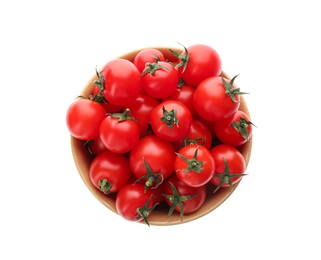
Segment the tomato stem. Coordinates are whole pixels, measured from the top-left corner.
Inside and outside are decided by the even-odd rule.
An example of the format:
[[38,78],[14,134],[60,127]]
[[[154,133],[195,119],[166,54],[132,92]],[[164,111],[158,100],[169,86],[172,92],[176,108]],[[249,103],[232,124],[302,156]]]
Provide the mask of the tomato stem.
[[101,191],[105,194],[109,194],[112,187],[112,184],[106,179],[102,179],[104,180],[100,180],[98,183],[99,186]]
[[221,178],[220,182],[216,188],[213,193],[214,193],[221,188],[221,187],[224,183],[228,183],[230,191],[231,191],[233,186],[232,182],[232,178],[237,177],[242,177],[248,174],[237,174],[239,173],[234,174],[230,173],[230,170],[227,162],[224,157],[223,159],[224,163],[224,170],[222,174],[214,174],[214,177],[218,177]]
[[176,115],[177,114],[177,110],[173,109],[172,110],[168,112],[165,108],[164,106],[162,107],[163,113],[163,117],[160,118],[161,121],[166,123],[167,127],[169,128],[173,128],[176,123],[177,127],[178,125],[179,120]]
[[163,69],[170,70],[165,66],[163,66],[158,64],[159,60],[159,58],[153,63],[149,63],[151,62],[146,63],[146,67],[141,75],[142,76],[143,76],[148,73],[151,73],[149,74],[154,75],[158,69]]
[[183,170],[184,173],[191,171],[193,171],[197,173],[201,173],[203,170],[203,168],[204,162],[197,160],[198,149],[198,145],[196,149],[192,159],[188,159],[188,158],[178,153],[175,154],[178,156],[187,163],[187,165],[186,169]]
[[222,78],[221,76],[222,80],[225,90],[225,94],[231,98],[233,102],[238,102],[235,97],[235,95],[237,95],[248,94],[248,93],[240,91],[240,88],[233,88],[234,81],[239,74],[238,74],[231,79],[229,83],[227,83],[223,76]]
[[183,68],[182,72],[184,72],[185,71],[188,64],[190,58],[189,53],[186,47],[179,43],[184,49],[185,54],[183,54],[174,50],[170,49],[168,50],[181,61],[179,62],[181,63],[179,63],[174,67],[178,68],[183,66]]
[[135,220],[137,220],[141,218],[143,218],[145,222],[149,227],[150,225],[148,219],[149,214],[153,211],[158,204],[157,202],[153,207],[148,207],[148,205],[151,199],[151,197],[149,197],[145,203],[144,206],[136,209],[137,214],[135,218]]
[[240,117],[240,120],[232,123],[232,127],[238,132],[239,132],[244,139],[249,140],[248,133],[248,126],[251,125],[255,126],[251,121],[247,121],[244,117]]
[[134,118],[136,117],[131,116],[130,113],[130,109],[128,108],[122,113],[114,113],[109,115],[112,116],[114,118],[119,118],[118,122],[121,122],[127,120],[129,120],[138,121]]
[[196,197],[199,195],[180,195],[177,190],[175,186],[172,182],[168,182],[171,186],[172,192],[174,194],[170,195],[166,194],[162,194],[164,197],[168,199],[171,203],[171,204],[167,217],[170,217],[175,209],[178,204],[180,208],[180,217],[182,222],[183,220],[184,212],[184,208],[183,201],[185,201]]

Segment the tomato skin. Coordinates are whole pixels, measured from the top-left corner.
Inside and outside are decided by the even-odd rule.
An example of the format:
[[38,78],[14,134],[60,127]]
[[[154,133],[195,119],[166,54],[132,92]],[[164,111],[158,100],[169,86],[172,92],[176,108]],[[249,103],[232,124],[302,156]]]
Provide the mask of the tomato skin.
[[[194,187],[199,187],[204,185],[209,182],[212,178],[215,170],[215,162],[213,157],[209,150],[203,146],[195,144],[191,144],[183,147],[178,153],[175,160],[174,169],[177,176],[182,182],[189,186]],[[185,160],[182,159],[179,155],[186,157],[188,159],[192,159],[194,158],[202,164],[200,167],[201,171],[199,172],[192,170],[186,171],[188,164]],[[194,156],[197,149],[197,154],[196,159]]]
[[91,139],[87,145],[87,148],[90,153],[94,155],[97,155],[107,150],[107,149],[103,143],[102,142],[99,136],[98,137],[92,140]]
[[[217,51],[211,47],[203,44],[196,44],[187,48],[190,57],[186,68],[183,73],[183,66],[179,67],[179,71],[182,78],[187,84],[195,87],[199,85],[202,81],[209,77],[218,76],[221,74],[222,64],[221,59]],[[186,54],[184,49],[182,52],[183,55]]]
[[[184,214],[188,214],[192,213],[196,211],[202,207],[205,201],[206,197],[206,186],[194,187],[189,186],[184,183],[174,174],[164,181],[163,186],[163,193],[166,195],[173,195],[173,192],[171,187],[170,182],[173,183],[177,190],[180,195],[182,196],[197,195],[196,197],[183,201],[182,201],[184,208]],[[165,197],[166,204],[167,203],[171,207],[172,203],[169,199]],[[175,208],[175,211],[180,212],[181,212],[181,209],[178,204]]]
[[176,88],[176,89],[171,95],[167,97],[162,99],[162,101],[169,100],[176,100],[180,101],[189,108],[190,111],[192,115],[196,114],[196,111],[194,105],[194,96],[195,88],[186,84],[181,87]]
[[149,135],[140,139],[139,141],[129,154],[129,162],[132,173],[138,178],[145,176],[147,173],[143,158],[145,159],[152,171],[156,173],[162,174],[164,179],[168,177],[173,173],[174,169],[174,163],[176,155],[173,147],[171,143],[158,137],[154,135]]
[[[209,77],[200,83],[197,87],[194,94],[194,102],[195,108],[198,114],[205,119],[211,121],[216,121],[225,119],[231,116],[239,109],[240,105],[240,96],[235,94],[235,102],[224,92],[226,91],[222,81],[222,77]],[[228,84],[229,80],[225,79]],[[235,88],[235,86],[232,87]]]
[[140,222],[143,218],[136,219],[137,215],[137,209],[142,208],[148,199],[151,198],[148,204],[148,207],[153,207],[155,204],[153,200],[152,193],[148,190],[144,191],[144,185],[138,183],[134,184],[128,184],[121,189],[117,194],[115,202],[117,213],[125,219],[129,221],[135,221]]
[[161,61],[165,61],[165,58],[162,52],[156,49],[152,48],[148,48],[148,49],[141,50],[141,51],[137,53],[133,61],[133,62],[140,72],[141,74],[145,68],[146,62],[153,63],[157,60],[157,58]]
[[180,149],[187,144],[188,144],[189,141],[196,144],[205,146],[208,149],[210,149],[212,145],[212,135],[208,127],[202,122],[196,119],[193,119],[189,131],[185,137],[176,142],[173,142],[175,148],[178,150]]
[[142,89],[142,81],[139,70],[137,68],[133,63],[128,60],[124,59],[113,59],[106,64],[102,69],[101,75],[104,80],[104,89],[103,94],[106,100],[112,104],[120,106],[124,106],[128,103],[136,99],[140,93]]
[[94,139],[99,136],[99,130],[100,124],[105,117],[106,117],[106,113],[104,108],[98,103],[94,101],[86,99],[78,99],[72,103],[68,108],[66,116],[66,123],[69,131],[72,136],[78,139],[83,140],[89,140]]
[[123,120],[125,121],[118,122],[119,118],[108,115],[101,123],[100,128],[99,132],[100,132],[99,136],[102,142],[106,147],[109,150],[116,153],[125,153],[131,151],[136,144],[139,140],[140,136],[140,130],[138,124],[133,120],[129,119]]
[[[190,111],[182,102],[173,100],[168,100],[161,103],[152,110],[150,120],[152,129],[155,135],[159,136],[159,137],[169,141],[177,141],[185,137],[189,130],[192,123],[192,115]],[[162,121],[162,118],[164,118],[164,112],[163,108],[168,112],[172,111],[176,111],[176,115],[177,121],[169,126],[166,122]]]
[[244,138],[239,131],[234,128],[232,124],[234,123],[232,122],[239,122],[241,118],[243,118],[247,121],[251,121],[250,120],[249,116],[242,111],[238,110],[237,112],[230,117],[226,119],[219,121],[214,124],[214,130],[215,134],[220,141],[226,144],[228,144],[234,146],[239,146],[244,144],[251,138],[253,129],[252,124],[248,124],[247,128],[248,138],[248,139]]
[[[224,159],[225,159],[228,165],[231,174],[242,174],[244,173],[246,169],[246,165],[245,160],[242,154],[234,147],[230,145],[224,144],[219,144],[211,149],[210,151],[214,159],[215,163],[215,172],[213,178],[209,181],[216,186],[218,186],[222,178],[216,177],[216,174],[222,174],[224,171]],[[242,177],[237,176],[239,177],[235,177],[231,178],[232,185],[233,184],[234,184],[241,180]],[[223,183],[221,187],[229,187],[229,183]]]
[[130,109],[130,114],[137,120],[140,130],[140,136],[142,137],[146,134],[149,127],[150,117],[151,112],[160,102],[157,100],[147,95],[142,94],[141,93],[136,100],[130,103],[125,107],[129,109]]
[[128,160],[125,156],[121,154],[117,154],[109,151],[104,151],[96,156],[91,163],[89,169],[89,173],[90,179],[93,185],[100,191],[99,181],[106,179],[112,184],[112,186],[108,193],[112,193],[117,192],[123,187],[128,184],[131,176],[131,173]]
[[144,91],[149,95],[155,98],[160,99],[164,98],[172,94],[176,89],[178,85],[179,79],[179,75],[177,70],[171,63],[159,61],[156,65],[163,67],[158,69],[153,73],[149,72],[145,74],[147,67],[145,69],[142,75],[142,83]]

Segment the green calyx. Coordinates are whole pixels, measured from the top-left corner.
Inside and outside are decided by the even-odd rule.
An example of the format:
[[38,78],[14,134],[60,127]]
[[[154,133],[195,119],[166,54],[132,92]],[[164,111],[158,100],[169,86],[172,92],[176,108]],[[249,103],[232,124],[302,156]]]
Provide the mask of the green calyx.
[[189,200],[194,198],[198,196],[199,195],[180,195],[177,190],[175,186],[172,182],[169,182],[170,186],[171,184],[172,193],[173,193],[172,195],[162,194],[164,197],[168,199],[171,203],[167,218],[168,217],[170,217],[175,209],[178,204],[180,208],[180,216],[181,220],[183,220],[184,212],[184,208],[183,201]]
[[240,120],[232,123],[232,127],[241,134],[241,135],[244,139],[249,140],[248,133],[248,126],[251,125],[255,126],[251,121],[247,121],[244,117],[240,117]]
[[238,75],[236,75],[231,79],[229,83],[227,83],[223,76],[222,79],[222,80],[225,90],[225,94],[231,98],[233,102],[238,102],[235,97],[235,95],[237,95],[248,94],[248,93],[240,91],[240,88],[233,88],[234,81]]
[[118,118],[118,122],[121,122],[127,120],[132,120],[137,121],[134,117],[130,115],[130,109],[128,108],[122,113],[114,113],[109,115],[114,118]]
[[179,121],[176,115],[177,113],[178,112],[174,109],[170,110],[172,111],[167,111],[164,106],[162,107],[163,113],[163,117],[160,118],[161,121],[166,123],[166,124],[168,128],[173,128],[175,124],[176,125],[178,126]]
[[100,187],[100,191],[101,191],[105,194],[109,194],[112,187],[112,184],[106,179],[102,179],[104,180],[100,180],[98,183],[99,187]]
[[143,76],[149,73],[152,75],[154,75],[158,69],[164,69],[168,70],[169,69],[165,66],[160,65],[158,64],[159,60],[159,58],[153,63],[149,63],[149,62],[145,65],[147,66],[141,75],[142,76]]
[[153,207],[148,207],[148,205],[151,199],[151,197],[149,197],[145,203],[144,206],[136,209],[137,214],[135,218],[135,220],[140,220],[138,219],[143,218],[145,222],[149,227],[150,225],[148,219],[149,214],[153,211],[158,204],[157,202]]
[[190,58],[189,53],[186,47],[179,43],[179,44],[184,48],[185,54],[183,54],[179,52],[175,51],[171,49],[168,50],[176,57],[181,61],[175,66],[178,68],[183,66],[183,68],[182,72],[184,72],[185,71],[188,64]]
[[101,104],[103,103],[107,103],[107,101],[104,96],[103,94],[104,88],[104,79],[101,74],[101,72],[98,72],[97,67],[96,68],[96,72],[97,78],[94,82],[94,84],[98,87],[99,91],[99,93],[94,96],[90,95],[89,98],[89,99]]
[[178,153],[175,154],[178,156],[187,163],[187,167],[181,172],[187,173],[185,172],[193,171],[197,173],[201,173],[203,170],[203,166],[205,162],[204,162],[197,160],[198,148],[199,147],[197,147],[194,154],[192,159],[188,159],[188,158]]
[[[149,165],[145,159],[143,158],[144,163],[147,173],[147,174],[137,179],[135,182],[136,183],[143,179],[147,179],[145,183],[144,190],[145,193],[150,186],[152,190],[153,189],[156,189],[164,180],[164,178],[162,174],[158,173],[154,173],[151,169]],[[152,187],[151,187],[154,183],[155,185]]]
[[214,177],[218,177],[221,178],[220,182],[216,188],[213,193],[214,193],[221,188],[221,187],[224,183],[228,183],[229,185],[230,191],[231,191],[233,186],[232,182],[232,178],[237,177],[242,177],[248,174],[231,174],[229,168],[228,164],[225,159],[226,158],[223,158],[224,162],[224,172],[221,174],[215,174]]

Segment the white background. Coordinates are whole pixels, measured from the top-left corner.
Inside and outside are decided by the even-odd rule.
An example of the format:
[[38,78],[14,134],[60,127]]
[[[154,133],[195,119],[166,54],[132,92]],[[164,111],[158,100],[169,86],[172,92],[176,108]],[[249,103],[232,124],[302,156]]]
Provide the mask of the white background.
[[[213,259],[309,259],[321,259],[320,246],[321,237],[320,190],[320,84],[319,80],[321,53],[320,27],[321,21],[318,1],[201,1],[123,1],[2,1],[0,5],[0,80],[1,88],[0,111],[1,118],[0,241],[0,259],[97,259],[109,259],[121,257],[133,259],[162,259],[173,258],[198,259],[202,256]],[[198,43],[208,44],[219,52],[223,62],[223,69],[230,75],[240,74],[235,83],[250,95],[245,96],[255,128],[252,156],[247,171],[248,175],[229,199],[216,210],[198,220],[181,225],[164,227],[142,225],[126,221],[103,206],[89,191],[80,178],[72,158],[69,134],[65,124],[66,109],[94,73],[96,66],[100,67],[111,59],[134,49],[153,46],[169,46],[180,47],[179,42],[187,46]]]

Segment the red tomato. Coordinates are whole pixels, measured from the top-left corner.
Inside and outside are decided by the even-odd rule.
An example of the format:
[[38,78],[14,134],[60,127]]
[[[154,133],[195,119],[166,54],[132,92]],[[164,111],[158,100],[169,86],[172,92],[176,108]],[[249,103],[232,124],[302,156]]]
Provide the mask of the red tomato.
[[[96,97],[95,100],[102,105],[105,109],[107,113],[113,113],[118,112],[122,110],[123,106],[116,105],[111,103],[106,100],[105,99],[103,95],[100,95],[100,91],[98,87],[96,85],[93,90],[92,95],[94,97]],[[96,100],[97,99],[99,100]]]
[[153,63],[147,63],[147,64],[142,74],[142,83],[144,91],[149,95],[155,98],[159,99],[164,98],[172,94],[176,89],[178,85],[179,79],[179,75],[177,69],[171,64],[167,62],[157,61]]
[[194,107],[194,96],[195,88],[191,86],[184,84],[183,86],[179,87],[177,87],[175,91],[169,97],[163,98],[162,102],[163,101],[170,100],[175,100],[180,101],[190,109],[192,115],[196,114],[196,111]]
[[190,144],[196,144],[205,146],[208,149],[210,149],[212,145],[212,135],[210,131],[206,125],[200,121],[193,118],[192,123],[190,129],[186,136],[182,139],[176,142],[173,142],[174,146],[177,150],[181,149],[184,146]]
[[125,107],[129,109],[130,109],[130,113],[137,121],[140,128],[140,135],[141,137],[147,134],[148,131],[150,127],[149,122],[150,124],[150,116],[151,112],[160,102],[150,96],[141,94],[136,100],[130,103]]
[[231,116],[239,109],[240,105],[240,94],[245,94],[239,91],[239,88],[236,88],[233,84],[235,77],[230,81],[221,77],[209,77],[198,85],[195,91],[194,98],[194,102],[195,108],[198,114],[205,119],[211,121],[216,121],[221,120],[227,118]]
[[120,106],[124,106],[130,102],[134,101],[140,93],[142,89],[142,81],[140,73],[136,66],[131,62],[125,59],[114,59],[107,63],[102,69],[101,76],[103,77],[104,85],[104,89],[103,94],[106,100],[112,104]]
[[[167,178],[173,173],[174,169],[174,163],[176,155],[173,147],[171,143],[158,137],[154,135],[149,135],[140,139],[139,141],[129,154],[129,163],[133,174],[138,178],[145,178],[148,183],[144,183],[148,186],[157,186],[162,180]],[[155,174],[153,177],[149,172],[149,167],[151,172]]]
[[198,86],[201,82],[207,78],[215,76],[219,76],[221,73],[222,64],[221,59],[219,55],[216,50],[209,46],[201,44],[196,44],[184,49],[181,53],[173,53],[182,61],[179,65],[179,71],[182,79],[189,85],[194,86]]
[[221,187],[228,187],[232,188],[232,185],[236,183],[245,175],[244,173],[246,169],[246,164],[245,160],[243,156],[235,147],[225,144],[221,144],[214,147],[210,150],[215,162],[215,172],[213,178],[209,181],[217,187],[214,193]]
[[128,159],[123,155],[114,153],[109,151],[105,151],[96,156],[93,160],[90,165],[89,172],[89,176],[92,183],[97,189],[106,194],[117,192],[129,182],[131,175]]
[[140,72],[141,74],[145,68],[146,63],[153,63],[157,61],[157,60],[161,61],[165,61],[165,58],[162,52],[156,49],[152,48],[148,48],[148,49],[141,50],[141,51],[137,53],[135,57],[133,62]]
[[191,126],[192,122],[192,115],[190,111],[182,102],[173,100],[168,100],[163,102],[157,106],[152,110],[150,119],[151,121],[151,126],[154,133],[161,138],[171,141],[177,141],[185,137],[189,130]]
[[214,130],[215,134],[220,141],[227,144],[234,146],[239,146],[247,142],[251,138],[252,134],[252,127],[253,123],[250,120],[249,116],[242,111],[238,110],[237,112],[230,117],[226,119],[219,121],[214,124]]
[[89,140],[94,139],[99,136],[99,128],[101,123],[106,116],[106,112],[104,108],[98,103],[94,101],[86,99],[78,99],[72,103],[69,107],[67,111],[66,119],[66,123],[69,131],[71,135],[78,139],[83,140]]
[[128,118],[129,110],[127,110],[123,113],[116,113],[108,116],[101,122],[100,129],[100,136],[99,134],[101,140],[108,150],[117,153],[125,153],[131,151],[136,144],[139,140],[140,136],[140,130],[137,122],[132,118]]
[[156,205],[153,200],[152,194],[149,190],[145,191],[144,189],[144,185],[138,183],[136,184],[128,184],[121,189],[117,194],[115,202],[117,213],[125,219],[129,221],[134,221],[138,222],[144,220],[149,226],[148,217],[154,209]]
[[97,138],[90,140],[86,142],[86,147],[90,154],[97,155],[101,153],[102,152],[106,151],[107,149],[103,143],[102,142],[99,136]]
[[168,216],[172,215],[174,210],[180,213],[181,218],[186,214],[192,213],[196,211],[202,207],[205,201],[206,197],[206,186],[196,187],[192,187],[185,184],[175,175],[172,176],[165,180],[163,186],[164,184],[163,190],[166,203],[171,207],[168,213]]
[[215,170],[215,163],[213,158],[209,150],[203,146],[192,144],[183,147],[177,154],[174,165],[174,169],[178,178],[184,183],[189,186],[194,187],[199,187],[204,185],[209,182],[212,178]]

